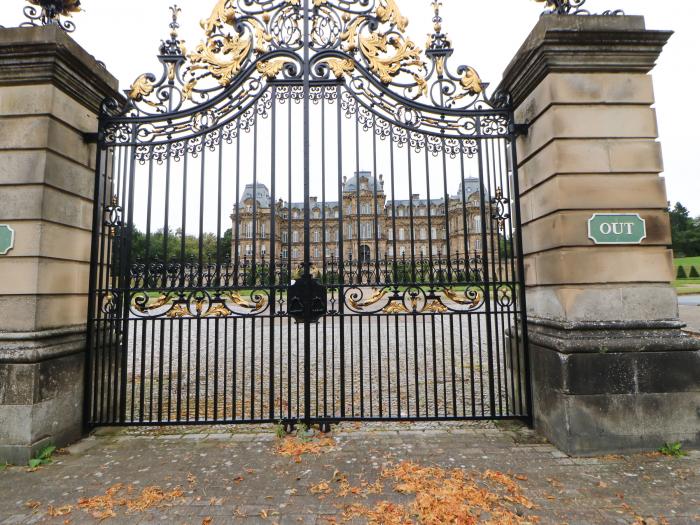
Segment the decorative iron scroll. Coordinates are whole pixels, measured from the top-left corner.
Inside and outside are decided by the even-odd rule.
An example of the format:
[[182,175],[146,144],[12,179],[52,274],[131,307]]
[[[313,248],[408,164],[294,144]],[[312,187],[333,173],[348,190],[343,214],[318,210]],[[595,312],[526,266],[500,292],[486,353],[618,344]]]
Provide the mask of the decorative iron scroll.
[[[442,31],[441,2],[434,2],[434,30],[424,51],[406,35],[408,20],[401,13],[397,0],[309,0],[310,31],[309,42],[303,42],[304,0],[218,0],[209,17],[200,23],[206,38],[189,52],[177,35],[179,8],[173,6],[170,36],[160,47],[161,75],[146,73],[139,76],[127,91],[128,103],[122,108],[115,100],[104,105],[103,112],[107,116],[103,142],[106,146],[120,144],[170,145],[164,156],[179,156],[171,151],[192,146],[178,141],[194,135],[209,145],[237,133],[246,120],[264,115],[272,97],[299,102],[303,99],[302,82],[307,65],[312,87],[309,97],[334,102],[340,97],[339,85],[343,87],[341,100],[347,116],[361,115],[385,137],[392,135],[391,129],[395,124],[406,136],[405,142],[413,142],[412,129],[431,136],[437,142],[478,135],[508,135],[509,97],[499,92],[488,98],[485,91],[488,86],[473,67],[464,65],[453,70],[447,65],[453,53],[451,39]],[[303,50],[307,46],[311,52],[309,63],[304,63]],[[167,115],[167,122],[157,120]]]
[[[581,7],[586,3],[587,0],[535,0],[538,2],[546,4],[546,9],[549,9],[543,14],[576,15],[593,15],[590,11]],[[624,15],[623,10],[617,9],[615,10],[607,10],[599,14],[605,16],[611,16]]]
[[56,25],[66,32],[70,33],[76,30],[76,26],[72,21],[61,19],[64,17],[71,17],[73,14],[81,11],[81,0],[27,0],[31,5],[24,7],[24,15],[29,21],[21,24],[20,27],[28,27],[40,25]]

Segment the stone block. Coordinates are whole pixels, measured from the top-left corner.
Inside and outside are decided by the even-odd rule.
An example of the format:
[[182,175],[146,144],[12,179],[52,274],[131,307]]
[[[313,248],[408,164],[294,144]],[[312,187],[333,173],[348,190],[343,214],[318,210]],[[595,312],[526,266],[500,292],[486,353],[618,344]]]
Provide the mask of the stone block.
[[92,227],[92,201],[78,197],[44,185],[2,186],[4,202],[0,212],[0,221],[9,222],[16,220],[43,220],[89,231]]
[[[700,446],[700,389],[695,378],[700,371],[700,356],[697,351],[681,352],[606,354],[588,354],[573,356],[564,356],[553,350],[531,345],[536,427],[543,431],[556,446],[571,455],[595,455],[643,450],[655,450],[665,442],[680,441],[690,446]],[[636,373],[650,366],[657,366],[662,373],[655,385],[639,380]],[[682,374],[676,374],[679,363],[688,370]],[[672,371],[673,376],[663,375],[664,371]]]
[[38,84],[40,85],[6,86],[0,86],[0,115],[9,116],[32,116],[49,115],[67,125],[83,132],[91,132],[97,128],[97,118],[96,114],[51,84]]
[[606,284],[579,286],[533,286],[527,288],[528,315],[534,318],[575,321],[620,321],[626,319],[633,319],[641,321],[650,321],[662,319],[678,319],[678,303],[675,291],[669,284],[626,284]]
[[516,110],[515,117],[517,122],[532,123],[553,105],[594,105],[598,104],[641,105],[651,106],[655,103],[652,77],[646,74],[594,73],[587,74],[553,73],[543,80]]
[[88,290],[89,262],[67,261],[34,257],[11,257],[0,259],[0,275],[12,276],[11,280],[7,278],[0,280],[0,295],[23,295],[34,294],[41,295],[64,294],[86,294]]
[[522,222],[525,224],[559,210],[589,210],[591,215],[597,211],[603,211],[638,212],[646,210],[666,210],[668,203],[664,179],[654,175],[642,175],[638,174],[622,175],[579,174],[575,175],[558,176],[522,194],[521,201]]
[[48,330],[68,326],[84,324],[87,318],[87,295],[66,294],[66,295],[53,294],[49,295],[0,295],[0,308],[4,312],[0,331],[21,332],[40,330]]
[[0,150],[47,149],[71,159],[85,166],[94,165],[94,149],[84,141],[82,134],[50,116],[9,117],[1,116],[0,121]]
[[[588,237],[588,221],[593,214],[588,211],[560,211],[529,222],[523,225],[523,253],[527,255],[563,247],[574,247],[593,246],[594,242]],[[639,214],[646,221],[647,237],[643,240],[642,245],[650,245],[667,246],[672,244],[669,215],[666,211],[646,211]]]
[[525,281],[530,286],[540,285],[632,283],[668,283],[674,280],[674,276],[671,251],[661,247],[618,247],[607,246],[603,247],[579,248],[565,248],[548,252],[539,253],[525,258]]
[[22,378],[32,382],[23,384],[21,388],[32,388],[36,398],[32,404],[7,404],[0,402],[0,462],[5,461],[15,464],[24,464],[45,445],[52,444],[61,447],[78,440],[82,433],[84,354],[80,352],[74,354],[29,365],[23,364],[15,365],[6,363],[2,365],[4,370],[15,367],[26,368],[31,366],[35,369],[31,376]]
[[573,106],[552,106],[538,118],[535,125],[531,125],[528,134],[518,139],[518,150],[521,159],[525,160],[538,153],[542,148],[555,139],[606,139],[615,138],[638,139],[657,139],[658,131],[655,110],[645,105],[633,106],[617,105],[609,106],[601,105]]
[[519,168],[520,186],[523,193],[557,175],[578,174],[657,174],[663,171],[663,165],[660,143],[648,139],[569,140],[557,140],[552,141],[535,156],[522,163]]
[[16,242],[15,247],[6,257],[43,257],[89,263],[91,252],[91,234],[87,231],[46,222],[36,221],[23,221],[10,223],[16,233]]

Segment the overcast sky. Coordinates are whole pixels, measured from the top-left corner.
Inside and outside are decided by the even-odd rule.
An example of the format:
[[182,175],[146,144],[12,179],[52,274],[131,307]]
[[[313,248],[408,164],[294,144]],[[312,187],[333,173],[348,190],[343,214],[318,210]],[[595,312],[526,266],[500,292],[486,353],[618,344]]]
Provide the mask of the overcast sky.
[[[675,32],[654,73],[660,133],[664,154],[669,201],[682,201],[694,215],[700,215],[700,164],[697,159],[700,142],[697,125],[700,120],[700,101],[695,100],[700,78],[700,3],[687,0],[588,0],[587,5],[593,12],[620,7],[628,14],[644,15],[649,29],[669,29]],[[168,8],[174,0],[82,0],[85,11],[74,18],[78,28],[74,36],[83,47],[107,64],[108,69],[119,79],[124,90],[136,76],[145,71],[161,72],[155,57],[160,39],[167,36]],[[533,0],[443,0],[445,28],[453,40],[456,51],[453,63],[466,63],[476,68],[483,79],[496,86],[506,65],[536,22],[543,6]],[[200,20],[209,14],[216,0],[180,0],[182,33],[190,49],[201,39]],[[431,28],[431,9],[429,0],[399,0],[399,5],[411,22],[407,31],[421,47]],[[0,25],[11,26],[22,22],[23,0],[0,0]]]

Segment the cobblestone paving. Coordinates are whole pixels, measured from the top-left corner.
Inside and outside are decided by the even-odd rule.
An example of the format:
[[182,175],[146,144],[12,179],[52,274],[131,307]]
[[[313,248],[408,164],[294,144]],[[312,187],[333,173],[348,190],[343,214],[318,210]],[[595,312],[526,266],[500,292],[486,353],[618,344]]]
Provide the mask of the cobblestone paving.
[[[101,495],[116,483],[134,484],[134,494],[151,485],[167,491],[182,486],[183,496],[156,508],[141,511],[115,507],[116,516],[104,523],[165,523],[184,524],[254,523],[305,524],[326,523],[342,516],[344,505],[358,502],[357,497],[324,497],[311,493],[311,487],[342,472],[353,485],[362,480],[373,483],[386,463],[409,460],[422,465],[481,472],[491,469],[515,476],[524,494],[538,506],[527,514],[538,516],[543,524],[700,524],[700,453],[692,451],[687,458],[673,459],[652,454],[581,459],[569,458],[519,426],[497,427],[490,423],[466,424],[370,426],[346,425],[333,432],[338,446],[318,456],[304,455],[299,462],[275,453],[275,437],[269,427],[205,427],[197,429],[103,430],[57,456],[55,463],[30,473],[26,468],[10,467],[0,472],[0,524],[43,523],[94,523],[98,521],[75,505],[81,499]],[[406,505],[410,499],[389,489],[360,501],[364,506],[383,499]],[[71,504],[70,512],[57,518],[46,515],[49,508],[58,509]]]

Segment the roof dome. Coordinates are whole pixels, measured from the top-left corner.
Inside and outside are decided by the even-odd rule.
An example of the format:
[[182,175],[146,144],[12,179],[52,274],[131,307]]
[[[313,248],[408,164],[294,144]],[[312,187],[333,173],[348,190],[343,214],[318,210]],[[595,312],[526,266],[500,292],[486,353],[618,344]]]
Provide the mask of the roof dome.
[[370,191],[374,192],[376,187],[377,192],[382,192],[384,187],[383,177],[380,175],[379,181],[377,181],[370,171],[361,171],[356,173],[353,177],[345,181],[343,191],[347,193],[357,192],[358,188],[358,178],[359,180],[359,187],[360,191]]

